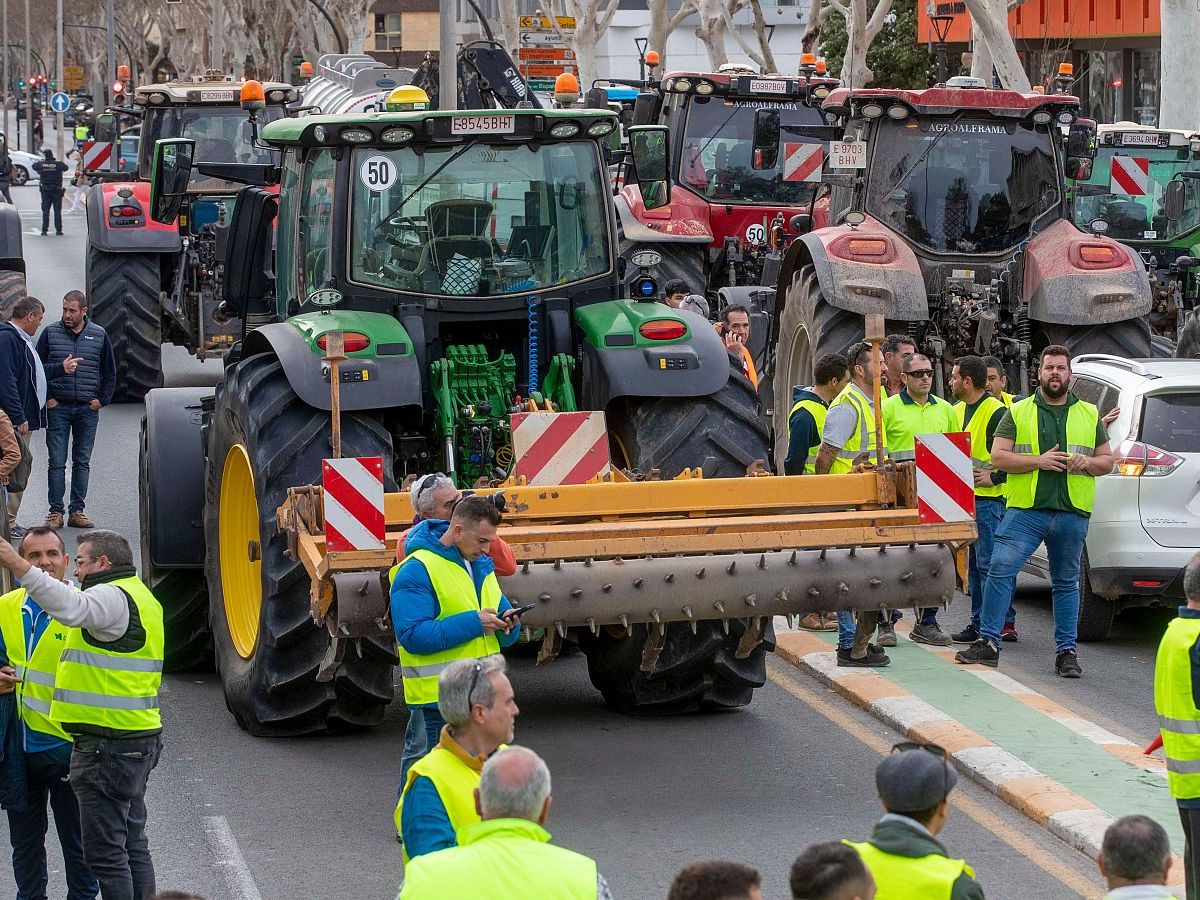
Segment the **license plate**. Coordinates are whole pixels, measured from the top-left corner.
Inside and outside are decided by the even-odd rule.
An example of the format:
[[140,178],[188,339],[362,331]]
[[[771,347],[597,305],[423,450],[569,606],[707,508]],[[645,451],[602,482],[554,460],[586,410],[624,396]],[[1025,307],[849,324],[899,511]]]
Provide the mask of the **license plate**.
[[1157,133],[1123,133],[1121,142],[1122,146],[1159,146],[1161,142],[1161,136]]
[[834,141],[830,146],[829,165],[831,169],[865,169],[867,162],[866,141]]
[[234,101],[239,99],[239,93],[234,91],[224,90],[200,90],[200,98],[202,102],[207,101],[211,102]]
[[494,134],[510,134],[515,132],[515,115],[486,115],[456,116],[451,118],[451,134],[456,135],[470,135],[483,133]]
[[751,92],[756,93],[784,94],[788,94],[788,83],[784,80],[751,80],[750,85]]

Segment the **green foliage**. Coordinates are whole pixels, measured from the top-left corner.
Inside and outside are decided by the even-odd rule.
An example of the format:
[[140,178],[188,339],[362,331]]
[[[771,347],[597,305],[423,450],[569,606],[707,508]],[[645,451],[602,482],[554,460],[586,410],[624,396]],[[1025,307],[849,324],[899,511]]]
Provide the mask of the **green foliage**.
[[[929,86],[936,80],[937,71],[936,56],[927,51],[926,46],[917,42],[917,16],[915,0],[894,0],[891,10],[892,21],[886,23],[869,48],[867,55],[867,64],[874,74],[870,87],[884,87],[917,89]],[[840,74],[845,57],[848,40],[845,19],[836,12],[831,12],[822,29],[820,39],[821,54],[825,57],[831,74]],[[876,3],[870,2],[872,10]]]

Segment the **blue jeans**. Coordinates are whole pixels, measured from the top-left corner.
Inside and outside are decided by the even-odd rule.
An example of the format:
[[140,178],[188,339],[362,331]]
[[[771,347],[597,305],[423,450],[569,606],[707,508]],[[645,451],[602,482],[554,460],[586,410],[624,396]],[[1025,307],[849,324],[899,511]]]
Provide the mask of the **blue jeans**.
[[1009,508],[997,530],[983,595],[981,634],[997,646],[1006,611],[1011,604],[1018,574],[1025,563],[1041,543],[1046,544],[1051,579],[1056,652],[1076,648],[1080,596],[1079,585],[1081,556],[1088,527],[1089,518],[1075,513]]
[[[1005,501],[998,498],[984,498],[976,497],[976,520],[979,538],[969,547],[969,589],[971,604],[971,625],[976,629],[980,628],[983,600],[983,586],[986,581],[990,568],[995,539],[995,534],[1005,514]],[[1011,603],[1005,617],[1006,624],[1015,623],[1015,610]]]
[[48,827],[47,804],[53,812],[54,821],[64,859],[68,900],[95,900],[100,889],[85,860],[78,803],[68,780],[72,745],[65,744],[59,748],[27,754],[25,759],[28,806],[24,812],[7,811],[12,849],[12,858],[17,900],[47,900],[47,859],[45,843]]
[[85,507],[90,471],[90,461],[98,425],[99,411],[91,409],[86,403],[62,403],[47,409],[46,441],[49,460],[48,477],[48,503],[51,512],[64,513],[65,471],[69,439],[71,443],[72,474],[69,512],[82,511]]
[[839,633],[838,644],[838,649],[849,649],[853,646],[856,629],[855,615],[851,612],[844,611],[837,613],[838,633]]
[[442,728],[446,723],[436,706],[429,707],[409,707],[404,746],[402,753],[400,779],[396,797],[398,803],[405,785],[409,769],[432,749],[439,741]]

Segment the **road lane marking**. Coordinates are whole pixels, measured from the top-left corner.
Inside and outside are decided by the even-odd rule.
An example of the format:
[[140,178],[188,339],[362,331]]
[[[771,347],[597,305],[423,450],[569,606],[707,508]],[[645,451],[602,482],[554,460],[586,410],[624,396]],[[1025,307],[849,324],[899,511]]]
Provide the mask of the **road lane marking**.
[[227,819],[223,816],[204,817],[204,828],[217,864],[223,873],[228,887],[236,900],[263,900]]
[[[1088,900],[1103,897],[1104,891],[1085,877],[1026,837],[979,802],[960,794],[951,796],[952,805],[1056,880]],[[814,696],[811,691],[806,691],[791,678],[777,670],[777,664],[773,663],[768,668],[768,678],[788,693],[882,756],[889,753],[892,745],[867,729],[831,704]]]

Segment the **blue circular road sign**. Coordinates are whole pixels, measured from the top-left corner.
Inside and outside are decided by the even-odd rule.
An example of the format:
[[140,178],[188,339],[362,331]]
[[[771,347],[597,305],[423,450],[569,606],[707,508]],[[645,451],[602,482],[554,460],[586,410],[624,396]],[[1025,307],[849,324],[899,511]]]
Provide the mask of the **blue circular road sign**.
[[59,91],[51,95],[50,100],[50,106],[53,111],[58,112],[64,112],[70,107],[70,99],[67,93]]

